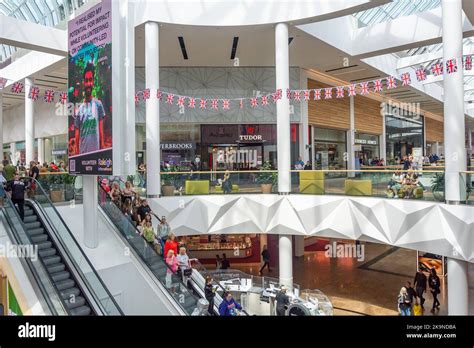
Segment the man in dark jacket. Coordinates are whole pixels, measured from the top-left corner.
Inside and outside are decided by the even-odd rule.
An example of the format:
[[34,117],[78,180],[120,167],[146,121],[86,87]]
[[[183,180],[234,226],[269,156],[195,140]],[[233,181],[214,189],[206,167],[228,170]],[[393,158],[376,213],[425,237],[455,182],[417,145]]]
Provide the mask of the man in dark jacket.
[[20,180],[20,177],[17,173],[14,177],[14,180],[9,182],[7,186],[8,191],[11,191],[11,199],[14,205],[17,205],[18,207],[19,214],[23,222],[24,218],[24,199],[26,186],[24,182]]
[[427,279],[426,275],[422,272],[418,271],[415,276],[414,280],[414,284],[416,292],[417,297],[420,299],[420,305],[423,307],[425,300],[423,296],[423,294],[426,290],[427,283]]
[[278,292],[276,296],[276,300],[277,304],[276,309],[277,316],[285,316],[287,307],[290,303],[288,295],[286,294],[287,290],[284,286],[282,286],[280,291]]
[[412,307],[417,297],[415,290],[412,286],[411,282],[409,281],[407,281],[406,284],[407,293],[409,297],[411,305]]
[[206,278],[206,282],[204,290],[206,299],[209,303],[208,311],[209,315],[214,315],[214,304],[215,290],[212,284],[213,280],[212,277],[208,276]]
[[262,275],[263,270],[267,267],[269,272],[272,272],[270,268],[270,255],[266,245],[265,246],[264,244],[262,253],[261,253],[263,264],[259,271],[259,274]]

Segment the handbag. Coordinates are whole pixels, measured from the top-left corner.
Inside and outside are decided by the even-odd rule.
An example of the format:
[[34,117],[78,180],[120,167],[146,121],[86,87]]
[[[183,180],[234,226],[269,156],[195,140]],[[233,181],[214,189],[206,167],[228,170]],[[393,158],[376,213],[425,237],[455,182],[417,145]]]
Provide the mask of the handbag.
[[184,270],[184,276],[186,277],[190,277],[192,274],[192,268],[188,268]]

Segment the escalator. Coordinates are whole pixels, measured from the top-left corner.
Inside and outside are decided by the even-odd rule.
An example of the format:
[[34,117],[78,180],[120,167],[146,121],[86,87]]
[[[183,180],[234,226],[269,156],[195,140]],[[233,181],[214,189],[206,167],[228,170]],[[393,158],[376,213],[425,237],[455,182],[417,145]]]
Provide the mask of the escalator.
[[66,225],[40,184],[36,182],[37,187],[34,199],[25,200],[25,216],[23,222],[9,197],[2,212],[9,229],[10,239],[18,245],[33,245],[37,251],[37,260],[34,264],[30,259],[27,266],[34,279],[41,295],[45,302],[51,307],[49,302],[53,302],[55,308],[51,311],[51,315],[68,315],[77,316],[100,315],[123,315],[122,311],[100,277]]

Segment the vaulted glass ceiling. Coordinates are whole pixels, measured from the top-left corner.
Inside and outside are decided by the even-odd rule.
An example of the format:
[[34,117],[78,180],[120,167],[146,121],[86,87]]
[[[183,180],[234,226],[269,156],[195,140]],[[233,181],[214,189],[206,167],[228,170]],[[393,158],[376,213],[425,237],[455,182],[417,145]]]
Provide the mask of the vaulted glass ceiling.
[[362,27],[389,21],[400,17],[407,16],[417,13],[433,9],[441,5],[441,0],[394,0],[390,3],[354,14],[354,17],[358,19],[358,26]]
[[[63,21],[71,15],[73,11],[83,5],[88,0],[0,0],[0,14],[31,22],[37,23],[42,25],[54,27]],[[8,58],[16,49],[15,47],[4,45],[0,45],[0,62],[1,62]]]

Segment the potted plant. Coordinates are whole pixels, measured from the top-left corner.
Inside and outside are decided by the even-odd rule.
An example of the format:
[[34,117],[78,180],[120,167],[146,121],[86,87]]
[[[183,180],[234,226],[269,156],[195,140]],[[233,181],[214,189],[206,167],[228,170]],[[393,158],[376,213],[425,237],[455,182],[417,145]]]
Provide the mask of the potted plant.
[[65,186],[63,181],[61,177],[63,175],[55,175],[51,174],[49,179],[50,189],[50,198],[52,202],[59,202],[64,201]]
[[436,201],[444,202],[445,200],[445,177],[444,173],[435,173],[435,175],[432,182],[431,189],[434,197]]
[[66,202],[67,201],[70,201],[74,199],[75,195],[74,185],[76,177],[68,174],[64,174],[62,179],[63,179],[65,186],[65,193],[64,193]]
[[266,161],[260,168],[260,172],[257,177],[257,182],[261,184],[262,193],[267,194],[271,193],[273,185],[277,182],[277,173],[275,172],[269,172],[273,169],[269,161]]
[[164,196],[172,196],[174,195],[175,187],[175,181],[176,175],[170,174],[168,173],[176,171],[174,166],[170,166],[170,167],[164,169],[161,175],[162,187],[162,192]]

